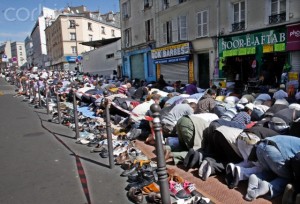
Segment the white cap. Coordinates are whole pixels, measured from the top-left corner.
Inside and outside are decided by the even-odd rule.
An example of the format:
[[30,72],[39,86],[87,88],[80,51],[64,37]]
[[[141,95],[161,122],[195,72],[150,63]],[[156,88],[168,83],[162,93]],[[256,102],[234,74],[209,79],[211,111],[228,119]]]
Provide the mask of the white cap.
[[245,105],[245,108],[247,108],[251,110],[252,112],[254,108],[254,104],[253,103],[249,103]]

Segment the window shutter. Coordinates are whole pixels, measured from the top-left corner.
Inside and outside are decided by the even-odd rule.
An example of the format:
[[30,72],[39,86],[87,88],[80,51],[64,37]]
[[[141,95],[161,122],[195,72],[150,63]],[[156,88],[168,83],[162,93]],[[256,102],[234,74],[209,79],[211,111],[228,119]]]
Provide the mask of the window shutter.
[[187,40],[187,27],[186,16],[180,16],[180,40]]
[[208,11],[203,11],[203,12],[202,20],[203,26],[202,32],[203,30],[202,36],[208,36]]
[[167,44],[167,23],[163,23],[163,36],[162,34],[163,39],[162,40],[163,44]]
[[178,40],[178,20],[177,19],[178,18],[172,20],[172,30],[171,28],[172,32],[172,42],[177,42]]
[[198,36],[201,37],[202,35],[202,12],[198,12],[200,13],[197,13],[197,17],[198,31]]

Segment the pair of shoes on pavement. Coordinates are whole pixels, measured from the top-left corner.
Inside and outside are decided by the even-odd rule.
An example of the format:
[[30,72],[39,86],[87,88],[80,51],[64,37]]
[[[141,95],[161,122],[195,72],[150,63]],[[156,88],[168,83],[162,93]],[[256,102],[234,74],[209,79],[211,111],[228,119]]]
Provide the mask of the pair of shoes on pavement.
[[259,178],[254,174],[253,174],[249,176],[248,184],[247,193],[245,197],[245,200],[250,201],[252,201],[256,199],[257,197],[265,195],[269,192],[269,183],[266,181],[262,180]]
[[186,156],[183,162],[184,167],[190,169],[190,168],[199,167],[200,163],[202,162],[203,156],[201,152],[197,151],[192,148],[190,148],[187,155]]
[[226,170],[225,168],[226,172],[225,181],[227,184],[230,190],[231,189],[236,188],[238,186],[239,180],[240,171],[239,167],[235,166],[233,163],[229,163],[228,165],[227,163]]
[[209,162],[210,161],[208,161],[205,159],[204,159],[201,164],[199,168],[198,173],[199,177],[203,180],[206,181],[211,174],[212,172],[212,168]]

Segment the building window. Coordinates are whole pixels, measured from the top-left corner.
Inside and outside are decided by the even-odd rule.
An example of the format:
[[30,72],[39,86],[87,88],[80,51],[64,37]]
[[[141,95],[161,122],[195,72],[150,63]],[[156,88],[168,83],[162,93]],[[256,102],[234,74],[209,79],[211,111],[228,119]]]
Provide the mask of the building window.
[[122,13],[123,19],[128,19],[130,16],[130,0],[128,0],[128,1],[122,4]]
[[167,44],[172,42],[172,21],[168,21],[164,23],[163,26],[163,44]]
[[69,28],[75,28],[75,20],[70,20],[69,23]]
[[144,9],[147,9],[152,7],[152,0],[144,0]]
[[233,32],[236,31],[244,30],[245,28],[245,3],[246,2],[243,1],[233,4],[234,17],[233,19],[232,30]]
[[104,34],[105,34],[105,27],[103,26],[101,26],[101,33]]
[[169,0],[162,0],[162,6],[163,10],[165,10],[169,8],[169,2],[170,4]]
[[206,10],[207,11],[202,11],[198,13],[197,14],[197,20],[198,30],[197,28],[198,32],[198,37],[204,37],[208,36],[208,11]]
[[106,57],[106,59],[114,58],[114,53],[110,53],[112,54],[107,54]]
[[188,0],[179,0],[179,4],[187,1]]
[[22,50],[22,46],[19,46],[19,50]]
[[89,41],[93,41],[93,35],[89,35]]
[[187,20],[186,16],[180,16],[179,19],[179,40],[187,40]]
[[130,47],[131,43],[131,29],[129,28],[130,29],[126,29],[124,33],[125,38],[124,39],[125,48],[126,47]]
[[71,46],[72,54],[77,54],[77,50],[76,46]]
[[19,54],[21,57],[23,55],[21,51]]
[[286,21],[286,0],[271,0],[271,15],[269,17],[269,24],[281,23],[282,22]]
[[112,37],[115,37],[115,30],[112,29],[111,32]]
[[76,40],[76,33],[70,33],[70,40],[73,40],[71,41]]
[[91,31],[92,31],[92,23],[88,23],[88,30]]
[[146,39],[146,41],[150,41],[153,40],[153,19],[149,19],[151,20],[147,20],[145,23]]

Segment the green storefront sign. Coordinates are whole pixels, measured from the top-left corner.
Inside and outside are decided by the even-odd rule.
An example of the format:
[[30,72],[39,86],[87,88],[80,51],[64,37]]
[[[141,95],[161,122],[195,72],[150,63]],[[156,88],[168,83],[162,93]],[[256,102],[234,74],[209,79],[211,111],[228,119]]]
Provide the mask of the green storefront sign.
[[[261,59],[263,54],[264,53],[277,52],[281,52],[286,50],[286,27],[282,27],[274,29],[257,32],[249,33],[241,35],[231,36],[219,38],[218,42],[219,54],[219,68],[221,71],[223,66],[222,62],[224,58],[228,57],[237,56],[252,55],[256,55],[256,59],[259,63]],[[221,74],[222,77],[222,73]]]

